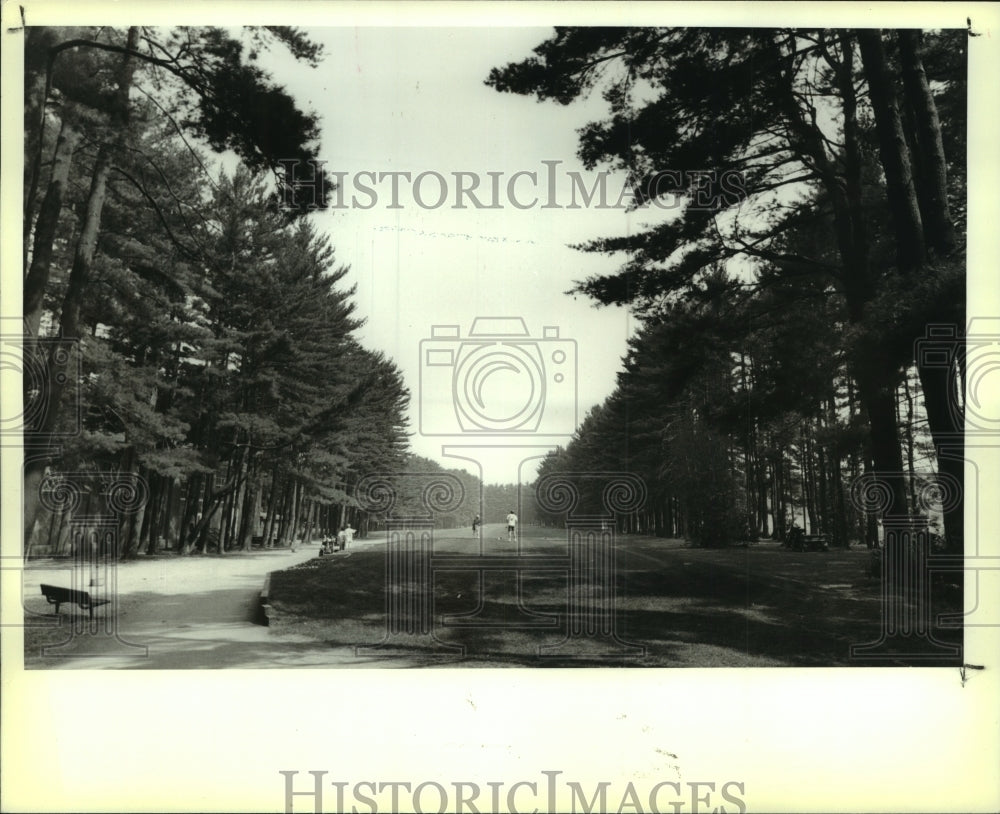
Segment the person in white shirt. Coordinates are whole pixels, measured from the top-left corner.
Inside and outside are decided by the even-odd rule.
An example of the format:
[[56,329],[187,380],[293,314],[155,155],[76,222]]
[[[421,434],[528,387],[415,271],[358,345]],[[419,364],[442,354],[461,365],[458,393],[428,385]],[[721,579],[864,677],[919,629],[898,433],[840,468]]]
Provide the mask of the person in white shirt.
[[342,531],[344,538],[342,549],[346,549],[347,546],[353,543],[353,538],[356,531],[349,523],[342,529]]
[[511,509],[506,517],[508,537],[508,541],[510,542],[514,540],[515,532],[517,521],[517,516]]

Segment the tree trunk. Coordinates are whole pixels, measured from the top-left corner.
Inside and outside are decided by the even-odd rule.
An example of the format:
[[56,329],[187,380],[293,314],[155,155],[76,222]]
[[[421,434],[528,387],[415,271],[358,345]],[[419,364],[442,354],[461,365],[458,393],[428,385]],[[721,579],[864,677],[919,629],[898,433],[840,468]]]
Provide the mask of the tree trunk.
[[174,521],[174,506],[176,489],[174,479],[170,477],[163,477],[164,488],[162,490],[163,494],[162,505],[158,524],[152,553],[156,553],[159,548],[160,540],[164,540],[164,547],[169,548],[170,531]]
[[239,543],[239,533],[243,515],[243,510],[246,493],[246,473],[241,473],[242,483],[233,494],[227,537],[227,549],[232,550],[236,549]]
[[196,547],[200,553],[204,553],[205,546],[209,524],[210,510],[214,511],[212,498],[215,478],[215,473],[210,473],[205,476],[201,500],[201,515],[193,530],[190,546]]
[[229,539],[234,503],[235,504],[234,496],[231,492],[223,499],[219,525],[218,552],[221,555],[226,553]]
[[54,154],[52,171],[36,224],[30,266],[24,281],[23,304],[26,332],[30,336],[37,336],[43,308],[44,298],[49,278],[54,244],[74,150],[80,137],[64,117]]
[[[230,523],[233,500],[232,492],[228,492],[223,499],[222,503],[218,539],[218,552],[220,555],[225,553]],[[234,473],[233,458],[237,451],[234,451],[229,457],[226,464],[225,475],[226,482],[229,482]]]
[[242,551],[248,551],[252,549],[253,538],[255,534],[259,520],[261,501],[261,477],[257,464],[253,464],[253,474],[247,490],[241,527],[239,544]]
[[[138,548],[138,536],[148,503],[148,496],[147,501],[139,507],[137,511],[127,515],[122,519],[120,530],[120,559],[129,559]],[[123,451],[120,462],[120,472],[129,473],[138,478],[144,477],[138,462],[134,447],[130,445]]]
[[947,197],[947,165],[944,152],[939,118],[921,58],[921,32],[917,30],[899,30],[897,34],[905,97],[914,117],[915,135],[919,148],[919,161],[917,165],[917,175],[919,182],[916,186],[919,206],[926,244],[941,254],[950,254],[956,247],[956,237]]
[[834,534],[837,544],[845,547],[849,546],[848,524],[841,468],[841,460],[835,456],[832,461],[832,477],[833,497],[835,516],[835,527]]
[[911,274],[923,264],[925,253],[923,229],[910,158],[901,122],[896,95],[887,66],[880,29],[864,29],[857,32],[858,39],[878,137],[880,158],[886,180],[887,199],[896,237],[897,261],[901,274]]
[[822,443],[816,443],[817,460],[816,477],[818,489],[817,514],[818,518],[817,527],[818,533],[829,533],[828,483],[828,470],[825,451]]
[[205,473],[199,483],[198,511],[193,518],[194,522],[189,532],[187,532],[183,549],[183,554],[190,554],[201,542],[200,538],[203,528],[202,521],[208,512],[214,481],[214,473]]
[[[79,235],[60,320],[60,342],[55,343],[50,354],[44,384],[47,409],[40,423],[38,438],[26,440],[26,452],[36,446],[51,445],[51,438],[59,417],[62,399],[67,387],[79,385],[76,380],[62,374],[66,367],[58,362],[62,355],[68,353],[73,356],[73,343],[80,340],[79,314],[97,247],[101,217],[106,196],[106,189],[114,155],[124,145],[129,117],[129,100],[133,66],[131,54],[125,53],[119,71],[115,106],[111,117],[116,136],[114,142],[106,142],[100,146],[91,181],[82,228]],[[38,508],[37,501],[30,498],[31,486],[40,476],[48,462],[46,458],[39,455],[32,455],[25,463],[25,521],[26,533],[33,527]],[[138,39],[138,27],[129,27],[127,48],[133,50]]]
[[[48,536],[46,543],[51,553],[55,553],[55,544],[57,541],[57,534],[61,526],[61,513],[51,512],[50,520],[48,530]],[[31,552],[26,552],[27,557]]]
[[278,505],[278,497],[280,486],[278,464],[276,463],[272,472],[271,485],[268,503],[267,515],[265,522],[264,538],[263,543],[265,548],[272,548],[272,539],[274,532],[275,516]]
[[881,374],[865,365],[865,369],[858,373],[859,394],[868,414],[871,442],[871,453],[875,476],[888,490],[888,500],[883,514],[900,516],[907,514],[907,503],[903,472],[903,463],[898,428],[896,421],[895,385],[886,371]]
[[[938,471],[942,478],[951,481],[945,488],[956,489],[964,495],[965,450],[963,410],[958,399],[958,371],[960,362],[956,361],[951,367],[918,364],[918,370],[929,427],[937,455]],[[957,505],[945,508],[943,518],[947,549],[953,553],[961,553],[964,549],[964,501],[959,500]],[[961,355],[965,350],[948,340],[936,344],[938,353]],[[929,356],[933,349],[928,341],[923,348]]]
[[281,516],[277,534],[277,543],[279,547],[284,546],[287,541],[291,518],[291,514],[294,504],[294,497],[295,477],[290,477],[284,485],[283,494],[280,502]]
[[807,422],[805,426],[808,433],[805,443],[807,474],[806,480],[808,487],[806,504],[808,512],[810,533],[816,534],[821,532],[822,528],[821,510],[818,500],[819,481],[821,476],[817,469],[815,443],[813,439],[811,422]]
[[[901,29],[898,33],[904,90],[914,118],[916,134],[920,147],[919,179],[920,205],[926,244],[939,254],[948,255],[956,248],[956,236],[948,202],[947,160],[944,153],[939,117],[921,59],[921,35],[919,31]],[[964,325],[958,324],[955,339],[938,343],[937,351],[959,357],[953,367],[927,363],[934,357],[929,351],[918,355],[917,364],[928,420],[928,425],[937,453],[939,473],[960,490],[964,489],[964,417],[957,400],[957,375],[962,363],[963,348],[959,344]],[[960,505],[944,513],[945,533],[949,551],[963,551],[964,527],[963,509]],[[951,322],[956,315],[941,314],[941,321]]]
[[206,488],[207,492],[204,507],[203,516],[192,531],[191,541],[198,541],[199,552],[204,553],[206,548],[208,533],[212,520],[218,510],[224,502],[240,484],[239,480],[235,478],[231,479],[217,491],[211,492],[213,477],[209,476],[206,481]]
[[780,476],[777,456],[774,456],[770,462],[771,478],[771,502],[770,500],[773,528],[772,537],[780,541],[784,540],[784,527],[783,504],[780,497]]
[[[880,35],[859,32],[865,71],[869,81],[883,164],[886,171],[889,198],[901,271],[905,273],[921,269],[925,258],[925,244],[947,254],[954,246],[954,233],[948,208],[946,167],[936,110],[919,55],[917,34],[913,32],[900,32],[900,53],[907,96],[913,110],[922,156],[920,185],[923,190],[922,201],[918,201],[899,121],[888,79]],[[955,366],[939,366],[933,353],[924,352],[917,359],[928,418],[928,425],[937,451],[939,472],[954,478],[961,490],[964,472],[961,410],[955,409]],[[946,514],[946,534],[955,538],[956,550],[961,550],[963,533],[962,510],[961,506]],[[938,342],[946,353],[962,355],[955,337]],[[924,209],[930,221],[924,224],[921,217]]]
[[311,542],[316,517],[317,505],[315,501],[309,501],[306,517],[306,525],[302,540],[303,544],[307,544]]
[[245,506],[246,494],[250,478],[249,459],[249,446],[242,446],[237,453],[237,475],[240,483],[233,494],[231,513],[227,537],[229,549],[235,549],[243,542],[240,534],[245,513]]
[[139,530],[139,535],[135,545],[137,550],[144,548],[148,550],[150,540],[157,513],[157,507],[156,503],[158,484],[158,476],[153,472],[149,472],[147,478],[149,493],[146,510]]
[[199,504],[199,487],[201,479],[201,473],[193,473],[187,480],[185,491],[185,505],[179,530],[176,548],[177,552],[183,552],[187,543],[194,524],[194,519],[197,513]]
[[150,472],[148,477],[149,489],[148,507],[144,520],[139,548],[148,554],[155,551],[155,539],[159,516],[161,510],[160,499],[162,484],[160,476],[156,473]]
[[298,528],[298,517],[300,500],[301,488],[298,478],[292,478],[289,502],[288,520],[284,527],[285,535],[283,542],[294,545]]
[[[868,548],[877,548],[879,543],[878,538],[877,514],[872,511],[867,511],[862,514],[862,535]],[[865,452],[863,470],[865,477],[871,477],[874,471],[869,450]]]
[[[41,172],[47,105],[51,93],[52,77],[56,55],[49,51],[44,78],[32,87],[25,87],[25,107],[26,153],[31,152],[31,158],[24,186],[25,192],[23,204],[23,268],[27,268],[29,244],[35,203]],[[44,28],[29,26],[25,30],[25,49],[35,50],[46,47]],[[29,113],[34,115],[36,123],[32,127],[28,118]]]
[[169,482],[169,498],[162,531],[163,537],[166,542],[167,551],[174,548],[173,541],[179,538],[181,531],[181,503],[183,499],[184,488],[183,481],[178,478],[171,478]]
[[906,458],[909,504],[912,511],[917,508],[915,458],[915,445],[913,427],[913,398],[909,382],[910,374],[908,370],[902,382],[903,388],[903,395],[906,407],[902,423],[904,430],[904,442],[906,453]]

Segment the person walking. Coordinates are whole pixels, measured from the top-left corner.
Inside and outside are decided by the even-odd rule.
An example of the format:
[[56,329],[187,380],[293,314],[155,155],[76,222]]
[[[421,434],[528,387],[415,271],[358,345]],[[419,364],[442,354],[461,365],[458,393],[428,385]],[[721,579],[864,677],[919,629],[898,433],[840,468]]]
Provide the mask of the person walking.
[[517,521],[517,515],[511,509],[506,517],[508,538],[508,542],[512,542],[514,540]]
[[356,530],[348,523],[342,530],[344,538],[342,549],[346,549],[347,546],[352,544]]
[[480,516],[478,513],[474,518],[472,522],[472,533],[475,538],[478,529],[481,523]]

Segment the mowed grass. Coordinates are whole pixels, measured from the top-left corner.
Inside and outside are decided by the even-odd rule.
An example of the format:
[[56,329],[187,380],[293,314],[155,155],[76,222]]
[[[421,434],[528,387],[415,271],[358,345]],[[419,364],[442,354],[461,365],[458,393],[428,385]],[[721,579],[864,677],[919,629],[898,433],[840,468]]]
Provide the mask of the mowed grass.
[[[683,667],[935,665],[961,664],[961,657],[944,654],[931,642],[910,640],[904,652],[882,652],[878,661],[851,659],[850,646],[879,640],[882,629],[883,600],[880,581],[867,575],[869,552],[865,549],[794,553],[767,541],[748,547],[698,550],[681,541],[639,536],[621,536],[614,548],[613,596],[599,593],[590,605],[575,604],[567,568],[525,569],[519,579],[513,571],[487,572],[438,568],[445,555],[478,553],[478,544],[467,529],[434,532],[435,567],[429,592],[414,581],[389,585],[385,542],[315,559],[271,576],[270,585],[271,624],[275,631],[304,634],[337,647],[357,646],[370,657],[407,656],[399,663],[450,666],[618,666]],[[562,529],[522,528],[521,555],[566,559],[568,545]],[[930,616],[960,611],[961,594],[936,580]],[[483,547],[487,554],[515,553],[499,526],[486,526]],[[935,627],[933,634],[938,641],[961,644],[961,629]],[[421,617],[430,623],[427,631],[418,630]]]

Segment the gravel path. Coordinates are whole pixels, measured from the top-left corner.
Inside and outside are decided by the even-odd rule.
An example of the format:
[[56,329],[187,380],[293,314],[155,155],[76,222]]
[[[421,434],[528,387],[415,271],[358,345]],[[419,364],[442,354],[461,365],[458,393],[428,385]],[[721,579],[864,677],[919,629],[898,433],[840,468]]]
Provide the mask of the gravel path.
[[[93,625],[84,617],[74,617],[75,606],[61,606],[58,622],[38,588],[42,582],[67,587],[74,585],[71,565],[61,561],[41,561],[29,564],[23,573],[23,603],[26,611],[25,662],[26,669],[147,669],[372,666],[356,658],[352,648],[335,649],[303,636],[277,634],[260,624],[259,599],[267,574],[317,557],[320,548],[314,544],[297,548],[219,556],[151,557],[119,564],[107,580],[117,584],[116,602],[96,610]],[[354,542],[357,548],[379,544],[379,539]],[[84,588],[90,576],[78,576],[78,585]]]

